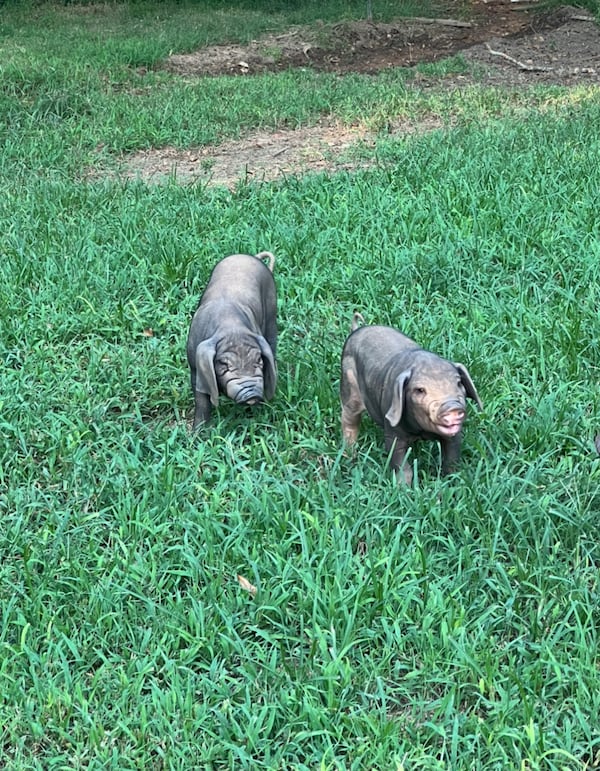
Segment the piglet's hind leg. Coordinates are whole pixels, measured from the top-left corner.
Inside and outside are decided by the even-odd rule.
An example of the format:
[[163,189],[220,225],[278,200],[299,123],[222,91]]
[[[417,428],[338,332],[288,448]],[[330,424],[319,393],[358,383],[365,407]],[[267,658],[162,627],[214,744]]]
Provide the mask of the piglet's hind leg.
[[344,440],[348,445],[354,444],[358,438],[361,416],[365,410],[365,406],[361,396],[356,377],[353,371],[350,369],[343,372],[341,386],[341,395],[342,407],[341,418],[342,432]]

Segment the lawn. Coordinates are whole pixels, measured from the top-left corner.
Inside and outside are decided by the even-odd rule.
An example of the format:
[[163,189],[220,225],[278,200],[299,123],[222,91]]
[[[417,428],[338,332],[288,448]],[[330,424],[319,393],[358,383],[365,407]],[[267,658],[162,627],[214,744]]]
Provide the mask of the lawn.
[[[144,2],[127,5],[3,5],[0,29],[0,185],[0,357],[0,598],[0,764],[7,769],[296,769],[585,770],[600,764],[600,462],[593,441],[600,428],[600,92],[596,86],[509,91],[476,87],[450,93],[415,89],[404,72],[342,77],[304,72],[186,82],[153,66],[170,51],[234,37],[267,29],[343,13],[338,5],[307,3],[304,16],[282,1],[272,13],[255,3],[174,5]],[[370,322],[394,325],[432,350],[467,365],[485,405],[482,414],[470,407],[460,473],[440,479],[437,447],[425,444],[415,451],[415,488],[395,486],[384,457],[381,432],[365,417],[355,458],[345,455],[339,426],[339,359],[355,308]],[[447,128],[403,138],[380,133],[373,168],[222,189],[171,182],[155,186],[86,174],[105,169],[118,154],[161,145],[199,145],[254,130],[315,123],[323,114],[350,123],[376,114],[378,125],[401,114],[437,114]],[[193,437],[188,429],[193,402],[184,350],[190,319],[214,262],[231,252],[275,251],[279,310],[279,384],[274,400],[251,414],[223,399],[210,427]]]

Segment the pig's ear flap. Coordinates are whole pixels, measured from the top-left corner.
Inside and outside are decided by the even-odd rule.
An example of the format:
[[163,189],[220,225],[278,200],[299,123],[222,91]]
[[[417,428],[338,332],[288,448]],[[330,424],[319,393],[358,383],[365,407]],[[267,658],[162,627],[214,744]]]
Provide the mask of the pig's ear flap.
[[271,400],[275,392],[277,377],[277,368],[273,352],[267,340],[263,336],[258,336],[257,340],[263,359],[263,368],[265,399]]
[[392,403],[385,416],[386,419],[392,427],[397,426],[400,422],[402,416],[404,400],[404,388],[411,375],[411,370],[405,370],[397,377],[393,385]]
[[482,410],[483,406],[474,384],[466,367],[458,362],[454,364],[459,374],[462,382],[465,388],[467,397],[468,397],[475,401],[479,409]]
[[217,408],[219,399],[218,392],[218,388],[214,366],[214,360],[216,353],[216,345],[211,337],[201,342],[196,349],[196,383],[195,388],[197,392],[208,394],[211,402]]

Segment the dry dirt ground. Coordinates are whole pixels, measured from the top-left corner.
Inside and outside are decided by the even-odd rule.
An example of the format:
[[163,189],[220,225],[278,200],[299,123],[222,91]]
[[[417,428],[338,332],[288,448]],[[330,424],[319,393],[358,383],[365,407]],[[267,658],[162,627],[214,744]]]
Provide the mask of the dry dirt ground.
[[[460,52],[470,67],[466,75],[432,78],[421,75],[414,80],[416,86],[456,89],[473,82],[501,86],[525,86],[539,83],[568,85],[600,84],[600,28],[587,11],[569,6],[547,13],[516,0],[473,0],[468,16],[451,16],[452,2],[448,16],[437,20],[411,19],[385,24],[363,21],[292,29],[284,35],[267,36],[244,46],[213,46],[191,54],[171,56],[165,68],[188,79],[226,74],[242,77],[294,67],[312,68],[319,71],[375,73],[389,67],[409,67],[422,62],[432,62]],[[123,159],[118,176],[158,183],[167,179],[233,187],[240,181],[269,180],[310,171],[348,168],[352,163],[340,160],[351,145],[375,139],[366,126],[346,127],[325,122],[315,127],[250,134],[241,141],[229,141],[220,145],[182,150],[171,148],[152,149]],[[433,119],[423,124],[401,123],[388,128],[399,133],[430,130],[438,125]]]

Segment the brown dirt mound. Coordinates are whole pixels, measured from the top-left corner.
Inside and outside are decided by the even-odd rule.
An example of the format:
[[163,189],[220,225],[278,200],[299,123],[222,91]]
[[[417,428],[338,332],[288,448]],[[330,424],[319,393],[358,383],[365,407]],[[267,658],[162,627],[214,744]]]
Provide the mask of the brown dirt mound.
[[[474,5],[472,17],[468,21],[460,19],[401,19],[387,24],[362,21],[294,28],[282,35],[269,35],[245,45],[224,45],[210,46],[193,53],[170,56],[164,68],[185,77],[225,75],[249,75],[302,67],[318,71],[375,73],[390,67],[409,66],[424,62],[434,62],[460,52],[470,51],[491,40],[502,39],[511,48],[525,49],[526,59],[539,53],[543,61],[539,66],[552,66],[550,62],[558,61],[566,69],[598,69],[598,30],[589,14],[570,7],[562,8],[549,14],[536,13],[519,10],[519,3],[479,2]],[[548,35],[554,38],[551,46],[543,44]],[[558,28],[563,28],[563,35],[552,35]],[[490,59],[487,52],[482,59]],[[563,77],[555,72],[554,77]]]

